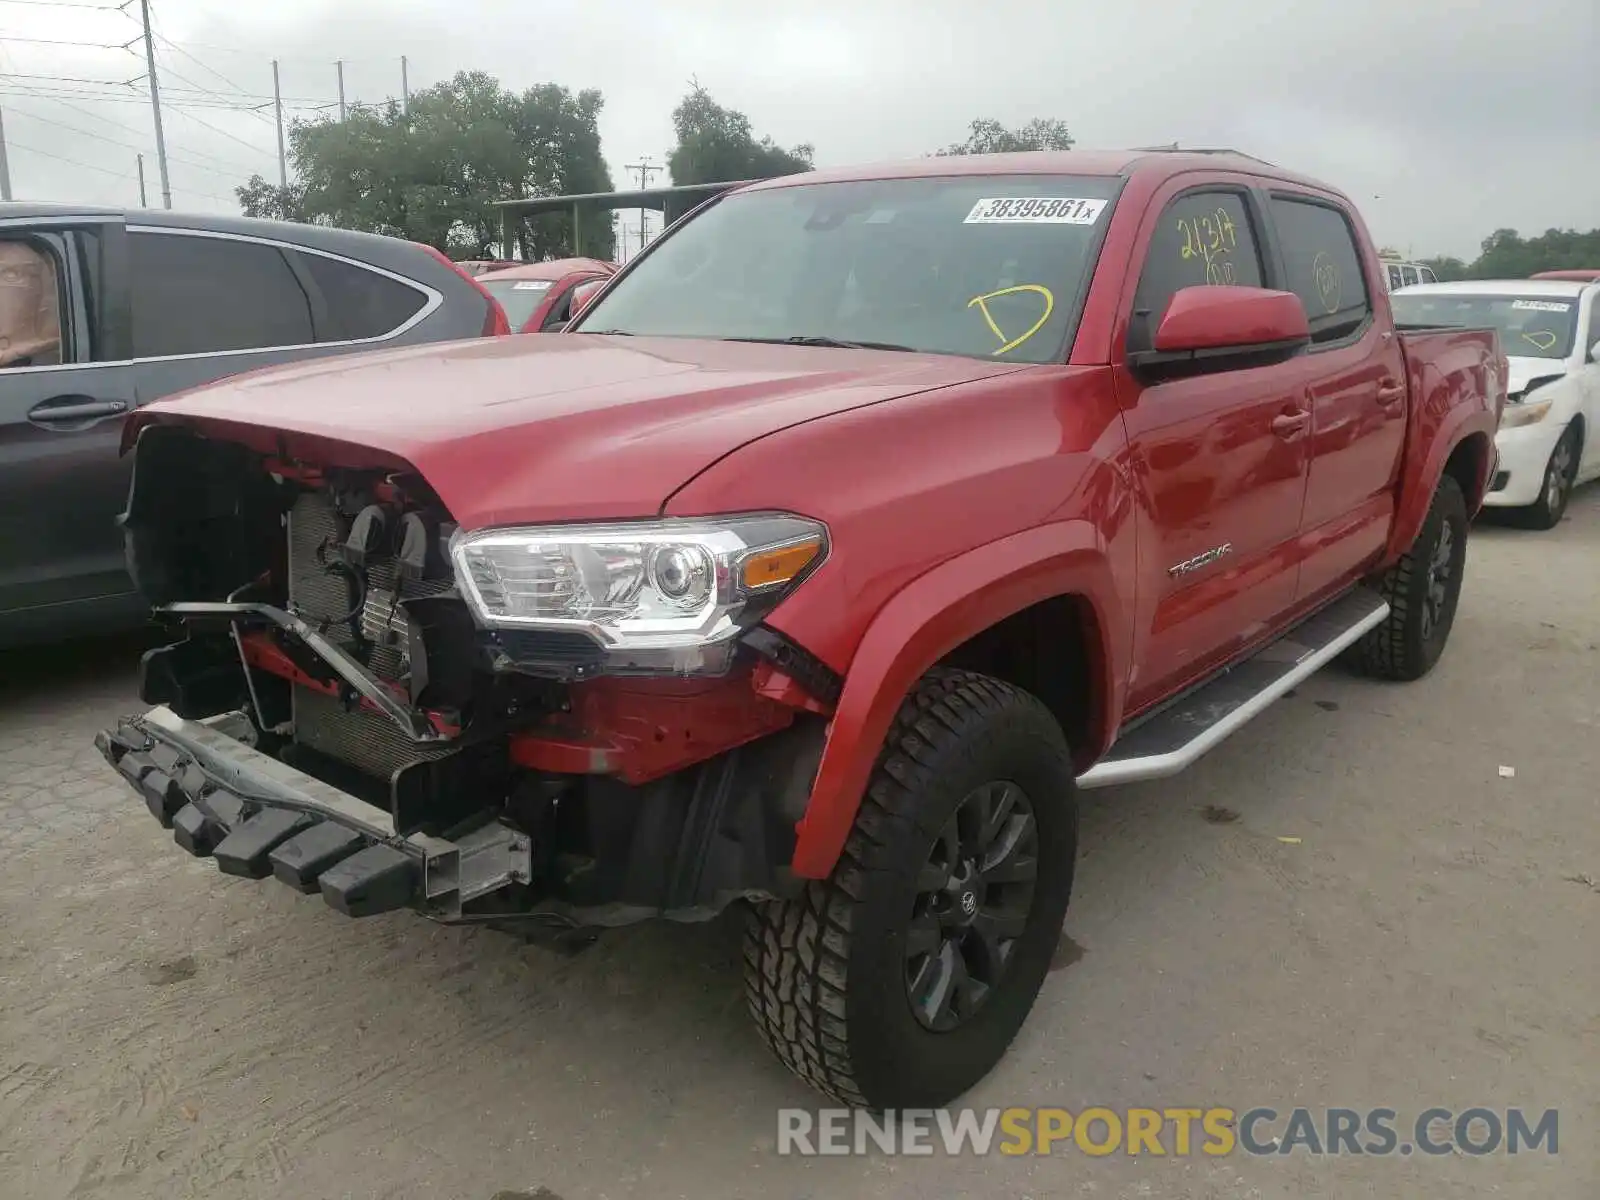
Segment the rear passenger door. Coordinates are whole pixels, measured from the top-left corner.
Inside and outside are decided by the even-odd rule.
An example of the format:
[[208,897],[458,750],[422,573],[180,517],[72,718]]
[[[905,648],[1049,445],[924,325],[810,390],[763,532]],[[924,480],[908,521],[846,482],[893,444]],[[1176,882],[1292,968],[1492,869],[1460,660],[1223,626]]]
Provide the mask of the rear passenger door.
[[396,335],[437,303],[438,295],[413,283],[341,257],[270,240],[211,231],[135,226],[128,233],[134,356],[141,404],[232,374],[275,363],[339,353]]
[[[1149,525],[1140,533],[1140,628],[1146,640],[1133,654],[1141,667],[1128,699],[1131,713],[1222,665],[1281,623],[1293,605],[1297,584],[1291,553],[1299,530],[1307,467],[1307,442],[1293,375],[1278,365],[1197,375],[1144,385],[1128,368],[1118,372],[1119,396]],[[1131,312],[1128,353],[1147,349],[1173,295],[1182,288],[1206,284],[1260,287],[1270,283],[1258,200],[1246,187],[1216,185],[1158,194],[1134,259],[1139,275]]]
[[1301,533],[1300,601],[1309,602],[1332,594],[1359,576],[1384,549],[1394,512],[1395,490],[1406,425],[1406,383],[1402,352],[1394,335],[1376,320],[1377,279],[1369,279],[1357,236],[1346,212],[1332,200],[1304,193],[1274,190],[1266,201],[1284,289],[1299,296],[1313,337],[1309,351],[1283,368],[1294,380],[1311,411],[1310,462]]
[[122,234],[120,219],[0,220],[0,640],[59,630],[76,619],[63,609],[131,601],[131,584],[124,570],[121,537],[114,520],[126,496],[129,469],[119,458],[121,421],[136,402],[132,371],[126,360],[126,307],[117,264]]

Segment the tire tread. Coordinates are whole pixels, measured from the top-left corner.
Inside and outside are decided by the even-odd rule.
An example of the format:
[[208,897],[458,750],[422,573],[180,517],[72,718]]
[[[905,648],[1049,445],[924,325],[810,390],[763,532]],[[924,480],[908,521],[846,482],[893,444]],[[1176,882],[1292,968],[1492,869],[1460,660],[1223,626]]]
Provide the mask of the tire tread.
[[747,1007],[764,1041],[787,1067],[826,1096],[850,1108],[868,1105],[855,1073],[845,1018],[852,907],[862,897],[862,876],[876,869],[890,841],[884,833],[897,824],[915,825],[918,793],[930,782],[939,746],[966,737],[970,726],[1018,703],[1043,706],[1032,696],[1001,681],[967,671],[939,668],[924,676],[896,714],[837,865],[828,880],[808,881],[797,899],[755,904],[746,928],[744,951]]
[[1375,678],[1399,681],[1416,680],[1430,668],[1420,634],[1420,625],[1413,623],[1413,608],[1424,601],[1422,593],[1428,561],[1446,508],[1458,508],[1465,513],[1465,500],[1454,476],[1442,476],[1421,531],[1405,554],[1375,582],[1375,588],[1391,608],[1385,620],[1353,645],[1348,660],[1362,673]]

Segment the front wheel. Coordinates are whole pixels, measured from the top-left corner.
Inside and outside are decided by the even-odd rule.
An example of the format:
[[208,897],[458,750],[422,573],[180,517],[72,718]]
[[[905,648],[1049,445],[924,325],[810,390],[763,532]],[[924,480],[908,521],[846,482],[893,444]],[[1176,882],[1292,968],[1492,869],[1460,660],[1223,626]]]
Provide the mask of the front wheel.
[[1390,606],[1388,617],[1353,646],[1348,659],[1360,670],[1374,677],[1402,681],[1416,680],[1432,669],[1441,655],[1453,625],[1464,575],[1468,524],[1465,500],[1456,478],[1446,475],[1441,479],[1423,525],[1411,547],[1378,581],[1379,590]]
[[1039,700],[998,680],[967,672],[935,670],[921,681],[896,717],[841,857],[828,880],[810,882],[797,899],[760,904],[752,911],[745,946],[747,1000],[752,1016],[772,1051],[796,1074],[839,1103],[872,1109],[941,1106],[970,1088],[998,1063],[1034,1004],[1059,937],[1071,890],[1076,844],[1075,774],[1061,728]]
[[1539,500],[1532,505],[1512,510],[1514,521],[1527,529],[1548,530],[1559,524],[1567,509],[1578,467],[1581,448],[1579,430],[1569,424],[1552,451],[1542,482]]

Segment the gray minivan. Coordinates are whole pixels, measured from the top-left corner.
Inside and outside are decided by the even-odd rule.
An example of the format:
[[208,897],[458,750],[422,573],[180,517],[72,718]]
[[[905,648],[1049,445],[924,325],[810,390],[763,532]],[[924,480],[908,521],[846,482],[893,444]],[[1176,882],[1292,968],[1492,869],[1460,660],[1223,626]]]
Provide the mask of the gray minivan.
[[140,621],[143,611],[124,567],[121,532],[114,523],[126,500],[130,467],[118,454],[123,417],[138,406],[220,377],[276,363],[402,344],[450,340],[508,332],[502,308],[480,285],[433,248],[399,239],[309,225],[231,217],[0,203],[0,645],[123,627]]

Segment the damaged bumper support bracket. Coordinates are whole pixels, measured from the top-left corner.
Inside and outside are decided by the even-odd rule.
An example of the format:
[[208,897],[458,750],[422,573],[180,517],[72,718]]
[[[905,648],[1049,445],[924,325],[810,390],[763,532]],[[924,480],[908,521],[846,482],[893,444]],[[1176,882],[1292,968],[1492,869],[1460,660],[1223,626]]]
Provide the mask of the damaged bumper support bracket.
[[272,875],[307,895],[318,890],[330,905],[351,917],[409,907],[442,922],[461,918],[464,904],[531,879],[532,851],[528,836],[493,819],[450,840],[419,833],[399,837],[390,814],[246,745],[252,727],[244,713],[228,713],[196,723],[159,706],[140,716],[126,718],[96,736],[96,748],[142,798],[153,816],[172,831],[176,842],[196,857],[212,857],[224,873],[257,879]]

